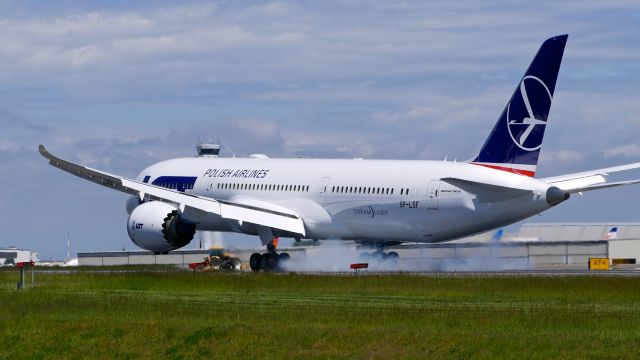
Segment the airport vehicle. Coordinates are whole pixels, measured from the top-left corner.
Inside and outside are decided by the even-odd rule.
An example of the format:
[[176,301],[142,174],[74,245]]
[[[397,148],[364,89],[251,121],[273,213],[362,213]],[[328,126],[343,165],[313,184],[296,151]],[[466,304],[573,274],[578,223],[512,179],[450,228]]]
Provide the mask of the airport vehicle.
[[232,254],[228,252],[226,252],[224,248],[218,247],[212,247],[203,262],[197,263],[193,263],[189,264],[189,268],[197,270],[240,270],[241,263],[240,259],[236,257]]
[[636,183],[640,181],[607,182],[605,176],[611,173],[640,168],[638,163],[546,178],[534,177],[567,36],[561,35],[545,40],[515,90],[479,153],[467,162],[340,159],[271,159],[264,155],[254,155],[246,158],[197,157],[168,160],[147,167],[133,180],[66,161],[53,155],[40,144],[40,153],[54,166],[89,181],[132,195],[127,204],[129,215],[127,227],[130,238],[137,246],[158,253],[164,253],[188,245],[197,230],[228,231],[257,235],[268,252],[252,254],[250,264],[254,271],[274,269],[288,254],[278,254],[275,239],[281,237],[353,240],[374,244],[381,248],[403,242],[443,242],[508,225],[544,211],[569,199],[570,194]]

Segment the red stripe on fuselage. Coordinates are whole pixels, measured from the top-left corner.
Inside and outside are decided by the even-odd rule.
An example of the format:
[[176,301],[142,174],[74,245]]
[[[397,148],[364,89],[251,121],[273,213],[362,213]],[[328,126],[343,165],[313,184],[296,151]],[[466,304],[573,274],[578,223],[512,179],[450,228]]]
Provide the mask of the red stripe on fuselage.
[[480,163],[471,163],[471,164],[483,166],[494,169],[507,172],[530,177],[534,177],[535,173],[534,171],[530,171],[526,170],[518,169],[493,165],[484,164]]

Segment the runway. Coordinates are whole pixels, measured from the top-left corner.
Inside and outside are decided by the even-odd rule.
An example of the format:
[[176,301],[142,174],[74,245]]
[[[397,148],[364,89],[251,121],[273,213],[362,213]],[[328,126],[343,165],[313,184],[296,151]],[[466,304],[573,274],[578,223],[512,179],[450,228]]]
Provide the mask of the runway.
[[[331,276],[365,276],[388,275],[424,276],[443,277],[550,277],[573,276],[594,276],[635,277],[640,276],[640,266],[634,265],[618,265],[609,270],[590,270],[575,266],[548,266],[529,269],[521,269],[486,271],[481,270],[441,271],[436,270],[410,271],[394,270],[390,269],[382,271],[373,269],[364,269],[357,272],[353,270],[337,271],[284,271],[272,272],[273,275],[293,275],[297,274],[306,275]],[[141,266],[132,265],[128,266],[108,267],[48,268],[35,268],[36,274],[61,274],[84,273],[107,274],[148,273],[154,273],[158,274],[191,271],[182,266],[177,265],[149,266]],[[218,273],[242,275],[253,275],[253,271],[247,270],[239,271],[216,271],[212,273]],[[202,273],[197,271],[194,273]]]

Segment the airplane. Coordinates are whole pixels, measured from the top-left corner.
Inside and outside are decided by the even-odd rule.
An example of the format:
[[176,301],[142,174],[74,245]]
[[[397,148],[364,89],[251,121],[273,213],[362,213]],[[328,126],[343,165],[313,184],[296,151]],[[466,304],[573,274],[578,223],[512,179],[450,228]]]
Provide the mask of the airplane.
[[607,234],[606,233],[603,239],[606,240],[617,240],[618,228],[613,226]]
[[312,159],[270,158],[262,154],[241,158],[201,157],[172,159],[154,164],[142,170],[133,180],[67,161],[53,155],[41,144],[38,149],[51,165],[86,180],[132,195],[127,201],[128,220],[127,229],[131,240],[139,247],[157,253],[165,253],[189,245],[197,230],[241,233],[258,236],[267,252],[251,254],[250,266],[253,271],[269,271],[278,269],[281,262],[289,258],[288,253],[277,253],[278,238],[352,240],[377,246],[380,256],[397,257],[397,253],[384,253],[386,247],[404,242],[425,243],[444,242],[506,226],[547,210],[569,199],[572,194],[625,185],[640,183],[640,179],[620,182],[606,182],[607,174],[640,168],[640,163],[636,163],[545,178],[536,178],[535,173],[558,74],[568,35],[559,35],[544,41],[518,85],[478,154],[466,162],[406,160]]

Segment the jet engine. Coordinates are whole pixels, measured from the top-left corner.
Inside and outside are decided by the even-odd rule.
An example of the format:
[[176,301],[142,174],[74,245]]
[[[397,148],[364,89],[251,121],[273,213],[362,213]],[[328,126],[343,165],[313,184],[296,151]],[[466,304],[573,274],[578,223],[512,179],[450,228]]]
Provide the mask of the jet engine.
[[127,199],[125,205],[126,210],[129,215],[131,214],[136,207],[142,203],[137,196],[132,196],[128,198]]
[[127,228],[129,236],[134,243],[141,248],[157,253],[165,253],[182,247],[188,244],[193,238],[196,231],[196,224],[189,222],[182,218],[176,206],[170,204],[157,201],[151,201],[139,205],[133,209],[128,219]]

